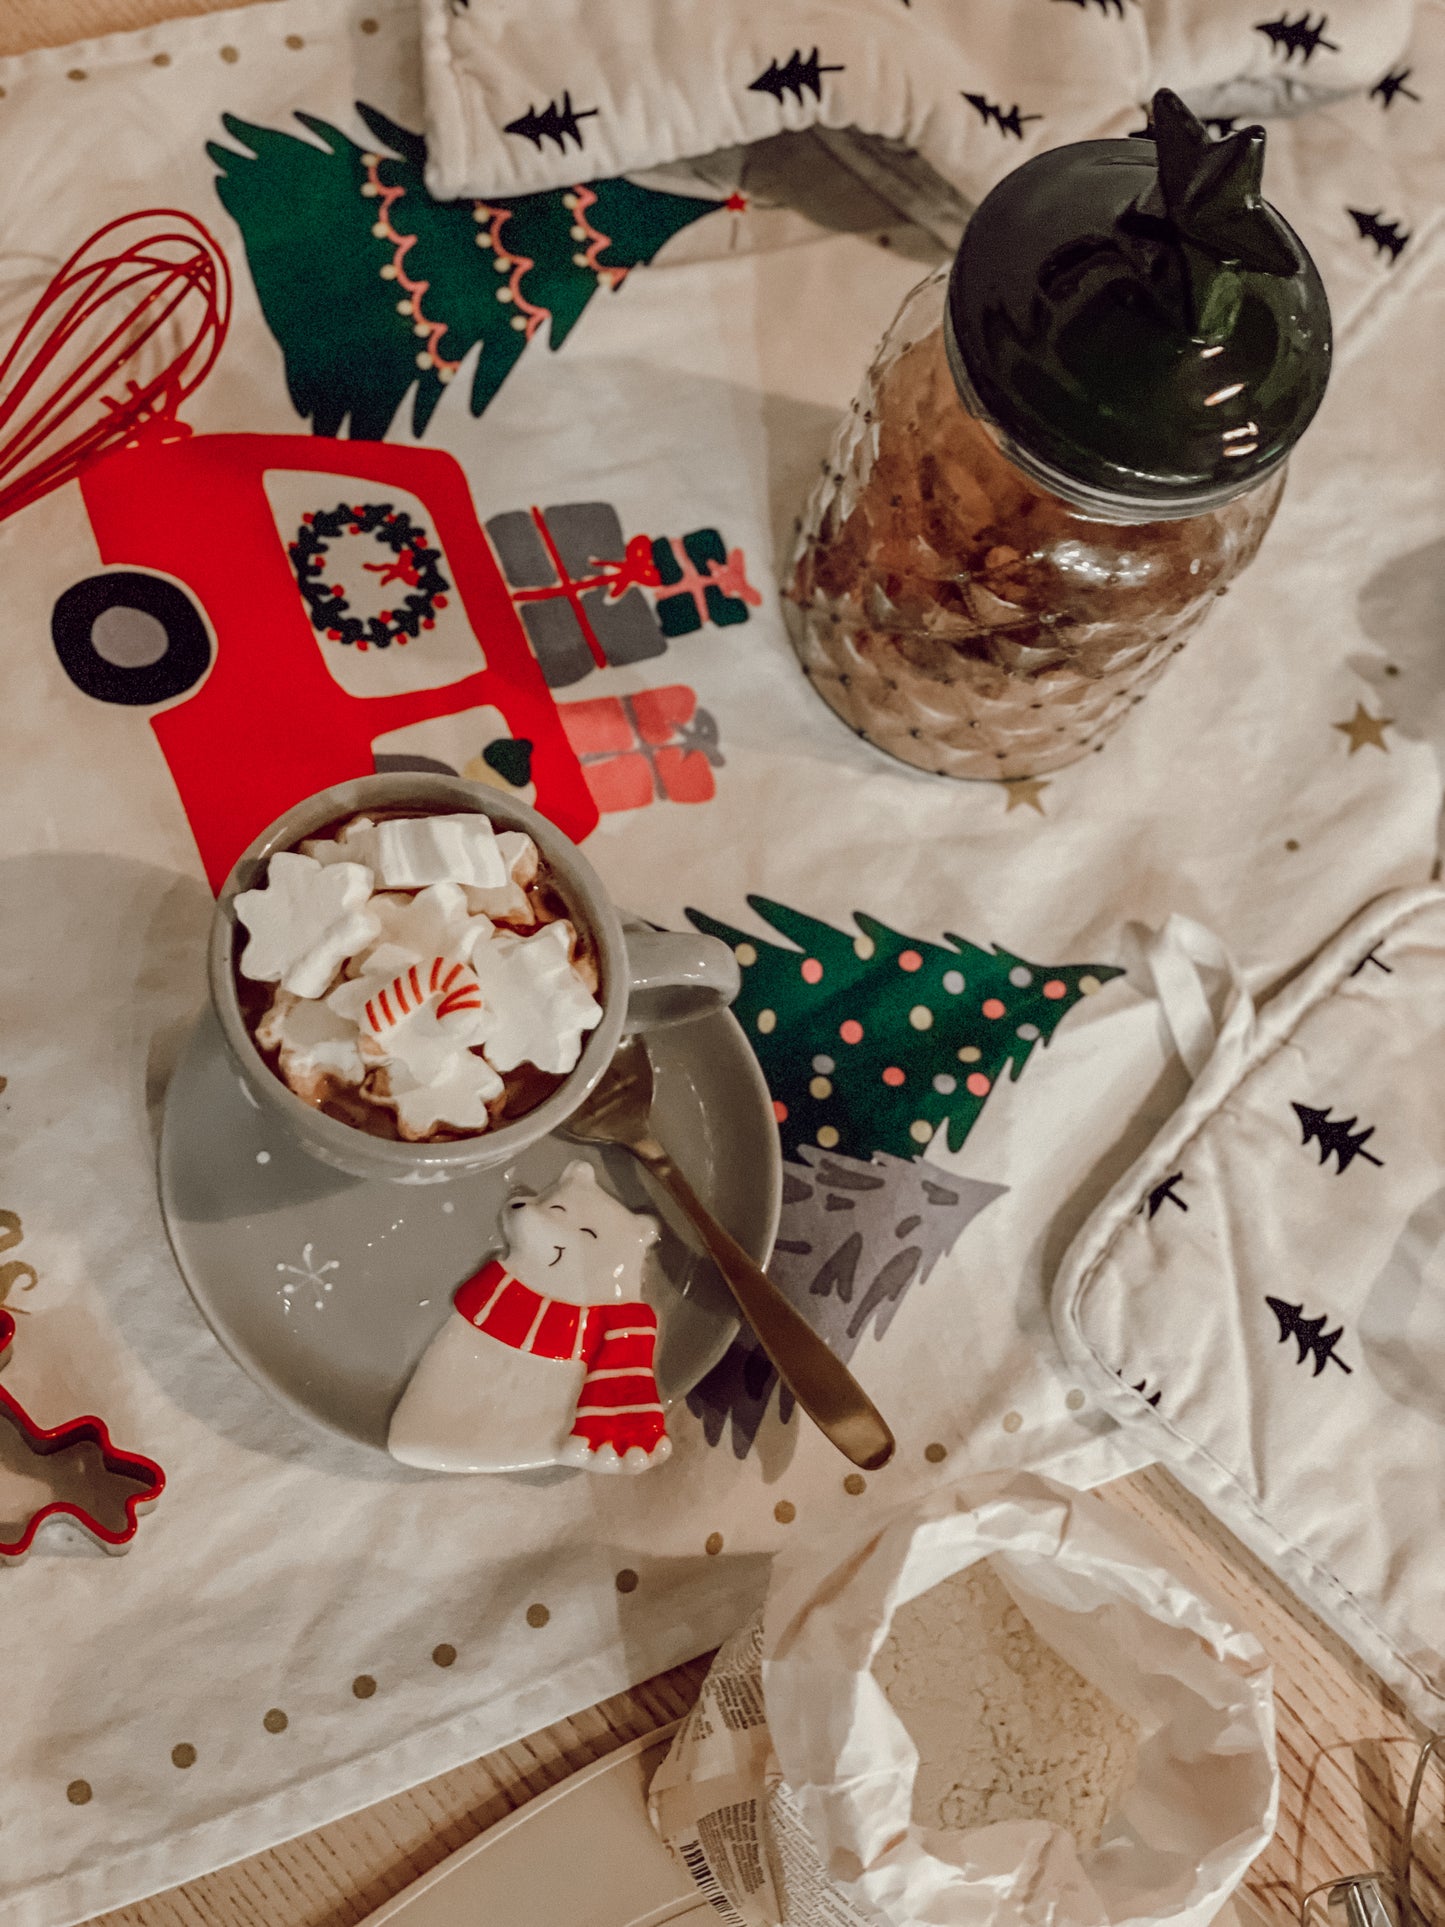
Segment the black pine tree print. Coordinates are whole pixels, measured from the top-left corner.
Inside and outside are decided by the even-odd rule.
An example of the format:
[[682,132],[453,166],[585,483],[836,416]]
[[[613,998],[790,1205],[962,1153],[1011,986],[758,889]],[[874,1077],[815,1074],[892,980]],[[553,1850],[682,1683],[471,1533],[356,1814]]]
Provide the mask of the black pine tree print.
[[1366,964],[1372,964],[1380,971],[1386,974],[1393,974],[1393,969],[1378,956],[1378,946],[1366,953],[1350,973],[1352,978],[1359,975],[1365,968]]
[[1294,1304],[1269,1295],[1265,1301],[1274,1314],[1280,1326],[1279,1342],[1283,1343],[1293,1337],[1298,1347],[1297,1364],[1313,1360],[1313,1375],[1318,1378],[1327,1363],[1333,1363],[1348,1375],[1353,1369],[1337,1353],[1335,1348],[1343,1333],[1342,1325],[1327,1334],[1324,1329],[1327,1321],[1324,1314],[1309,1320],[1303,1317],[1303,1304]]
[[1024,123],[1041,119],[1042,115],[1034,114],[1022,115],[1017,103],[1005,112],[1000,105],[991,102],[982,94],[966,92],[961,95],[975,110],[985,125],[995,124],[1004,137],[1010,136],[1022,140]]
[[[1156,1389],[1150,1394],[1147,1377],[1130,1385],[1129,1389],[1144,1398],[1146,1403],[1152,1408],[1157,1408],[1161,1402],[1162,1390]],[[1116,1376],[1122,1377],[1122,1373],[1116,1373]]]
[[1374,1126],[1352,1135],[1352,1128],[1357,1121],[1354,1116],[1338,1120],[1330,1119],[1329,1108],[1319,1110],[1293,1102],[1292,1107],[1298,1116],[1303,1132],[1302,1144],[1318,1141],[1320,1148],[1320,1164],[1325,1166],[1331,1153],[1337,1158],[1337,1174],[1342,1174],[1355,1157],[1359,1156],[1378,1167],[1384,1162],[1363,1148],[1374,1133]]
[[1124,0],[1067,0],[1067,3],[1078,6],[1082,10],[1086,10],[1090,4],[1097,5],[1101,13],[1123,19],[1124,13]]
[[1298,52],[1305,66],[1320,47],[1338,52],[1339,46],[1324,37],[1329,17],[1322,12],[1317,24],[1312,23],[1307,8],[1297,21],[1291,21],[1285,12],[1276,20],[1256,24],[1254,30],[1268,36],[1276,50],[1282,50],[1287,65]]
[[1353,220],[1361,237],[1373,242],[1380,253],[1389,252],[1392,265],[1403,251],[1411,237],[1409,233],[1400,233],[1398,221],[1385,222],[1381,220],[1382,209],[1369,213],[1353,208],[1347,208],[1347,212]]
[[564,154],[569,138],[580,151],[584,143],[580,119],[597,116],[598,109],[574,109],[569,91],[564,91],[561,103],[549,101],[545,109],[540,112],[530,105],[526,113],[505,124],[502,131],[527,138],[540,151],[545,140],[550,140]]
[[844,66],[821,64],[818,47],[814,46],[806,60],[797,48],[782,66],[774,59],[763,73],[749,83],[748,90],[768,93],[781,103],[788,92],[801,104],[806,90],[811,92],[815,100],[821,100],[822,74],[844,71]]
[[1370,97],[1380,99],[1383,108],[1388,111],[1398,94],[1419,104],[1421,96],[1404,85],[1414,71],[1408,67],[1395,72],[1389,72],[1370,91]]
[[1185,1173],[1181,1171],[1168,1176],[1151,1190],[1141,1209],[1147,1209],[1148,1219],[1153,1219],[1166,1200],[1187,1214],[1189,1205],[1178,1196],[1175,1188],[1183,1179]]

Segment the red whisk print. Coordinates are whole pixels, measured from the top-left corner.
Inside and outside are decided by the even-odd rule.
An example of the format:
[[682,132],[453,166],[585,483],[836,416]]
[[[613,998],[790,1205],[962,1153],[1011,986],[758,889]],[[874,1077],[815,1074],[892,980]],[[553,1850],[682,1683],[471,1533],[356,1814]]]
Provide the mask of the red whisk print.
[[177,209],[148,209],[117,218],[99,229],[57,270],[0,362],[0,520],[66,483],[103,452],[135,440],[142,429],[180,437],[190,431],[176,419],[181,402],[207,377],[224,343],[231,312],[231,276],[219,245],[199,220]]
[[438,956],[430,960],[430,965],[410,966],[366,1002],[364,1014],[368,1028],[376,1035],[395,1025],[434,996],[439,998],[435,1012],[439,1020],[460,1010],[480,1010],[483,1006],[479,983],[470,967],[460,962]]

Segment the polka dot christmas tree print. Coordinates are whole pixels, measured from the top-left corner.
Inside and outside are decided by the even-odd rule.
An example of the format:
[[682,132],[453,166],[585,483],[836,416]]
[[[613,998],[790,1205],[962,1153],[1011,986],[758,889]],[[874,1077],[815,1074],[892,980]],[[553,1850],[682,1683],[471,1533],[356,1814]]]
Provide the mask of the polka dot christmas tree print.
[[772,944],[695,910],[688,913],[696,928],[730,943],[742,969],[742,986],[734,1009],[764,1069],[787,1158],[797,1159],[805,1145],[864,1159],[879,1151],[901,1158],[917,1158],[945,1126],[949,1150],[958,1151],[996,1084],[1005,1074],[1016,1080],[1036,1047],[1046,1043],[1075,1004],[1121,972],[1103,964],[1043,965],[948,934],[937,944],[899,933],[862,912],[854,912],[855,935],[765,898],[751,897],[748,905],[787,942]]
[[[770,1277],[842,1358],[851,1359],[864,1339],[882,1340],[906,1297],[927,1285],[934,1268],[1000,1187],[957,1176],[926,1156],[941,1130],[950,1150],[958,1151],[1002,1076],[1015,1077],[1076,1003],[1122,972],[1102,964],[1043,965],[948,934],[938,943],[898,932],[859,911],[849,932],[765,898],[751,897],[748,906],[784,941],[774,943],[692,910],[693,925],[733,946],[743,981],[734,1009],[765,1072],[785,1153],[782,1218]],[[713,1372],[688,1397],[711,1445],[728,1441],[740,1460],[752,1450],[771,1412],[788,1424],[792,1409],[755,1337],[745,1327]]]

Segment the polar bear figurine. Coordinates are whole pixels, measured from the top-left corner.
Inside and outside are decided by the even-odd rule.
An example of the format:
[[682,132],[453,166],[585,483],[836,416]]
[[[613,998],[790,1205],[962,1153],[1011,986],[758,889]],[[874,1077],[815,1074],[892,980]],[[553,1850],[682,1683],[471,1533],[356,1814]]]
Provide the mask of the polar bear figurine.
[[401,1462],[426,1469],[456,1472],[516,1471],[554,1464],[573,1464],[604,1472],[639,1472],[664,1461],[672,1451],[653,1369],[657,1332],[656,1314],[640,1297],[644,1258],[659,1234],[655,1218],[629,1210],[599,1184],[592,1165],[575,1159],[552,1188],[537,1196],[516,1196],[503,1210],[506,1258],[491,1261],[457,1290],[452,1312],[422,1357],[391,1418],[387,1449]]

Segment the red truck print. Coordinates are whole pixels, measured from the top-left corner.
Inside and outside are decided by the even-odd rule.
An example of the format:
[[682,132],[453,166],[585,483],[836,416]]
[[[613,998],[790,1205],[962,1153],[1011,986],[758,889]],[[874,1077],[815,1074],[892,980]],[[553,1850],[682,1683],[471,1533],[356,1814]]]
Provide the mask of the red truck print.
[[381,767],[447,767],[520,790],[573,839],[584,840],[604,810],[711,797],[718,754],[716,725],[683,685],[561,704],[552,691],[595,671],[661,654],[670,637],[745,620],[757,601],[738,551],[726,552],[715,531],[627,541],[609,504],[576,503],[494,517],[483,531],[461,465],[439,449],[306,435],[192,432],[177,412],[218,354],[230,298],[224,257],[192,217],[154,210],[103,229],[62,268],[1,366],[0,423],[52,353],[73,308],[47,338],[37,325],[79,285],[111,328],[117,286],[146,313],[134,286],[210,290],[201,365],[179,352],[171,376],[102,391],[99,422],[0,491],[1,515],[75,476],[104,567],[60,595],[51,622],[57,658],[75,687],[97,700],[146,709],[214,888],[253,836],[304,794]]
[[[241,850],[270,822],[306,794],[373,770],[373,740],[407,725],[485,705],[501,712],[511,739],[528,742],[537,806],[571,837],[582,840],[600,816],[489,546],[479,530],[462,468],[442,451],[306,437],[230,434],[180,437],[161,427],[81,472],[82,497],[104,562],[116,571],[85,579],[59,598],[51,629],[68,676],[86,693],[112,703],[161,704],[150,723],[176,783],[212,886],[217,888]],[[353,695],[330,671],[302,599],[262,483],[267,470],[299,470],[312,480],[333,476],[340,496],[402,488],[426,500],[476,646],[476,670],[440,686],[369,696]],[[135,610],[160,625],[159,652],[148,662],[121,662],[96,632],[100,618],[115,610]]]

